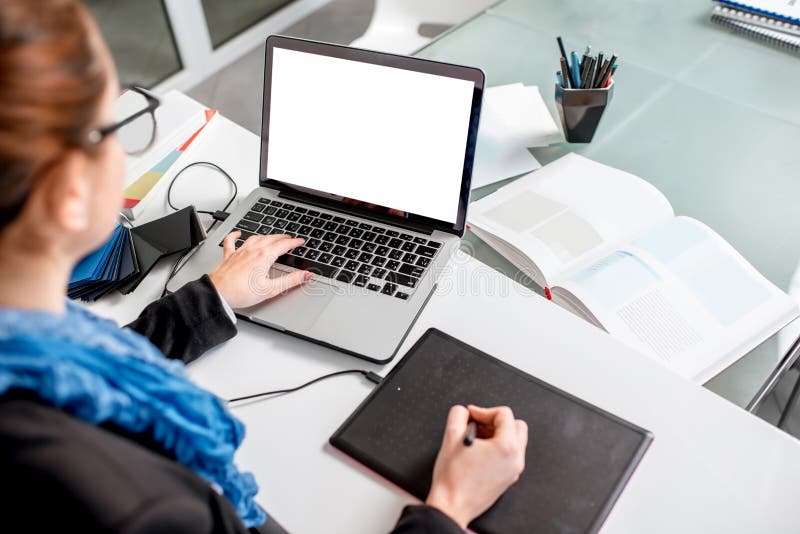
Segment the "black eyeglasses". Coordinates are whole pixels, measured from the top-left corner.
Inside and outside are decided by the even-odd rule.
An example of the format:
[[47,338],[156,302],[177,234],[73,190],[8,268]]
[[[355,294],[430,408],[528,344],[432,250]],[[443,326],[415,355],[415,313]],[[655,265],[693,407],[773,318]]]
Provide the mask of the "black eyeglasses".
[[109,135],[116,134],[125,152],[130,155],[138,155],[149,149],[155,140],[157,125],[154,113],[161,103],[160,99],[144,88],[137,86],[129,86],[117,100],[116,117],[125,117],[114,124],[91,131],[89,135],[89,141],[96,144],[100,143]]

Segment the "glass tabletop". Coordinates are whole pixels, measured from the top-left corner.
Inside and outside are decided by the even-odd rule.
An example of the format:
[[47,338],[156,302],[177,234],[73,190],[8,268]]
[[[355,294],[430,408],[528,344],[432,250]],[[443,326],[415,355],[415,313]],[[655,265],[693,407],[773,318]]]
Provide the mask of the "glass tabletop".
[[[677,214],[695,217],[716,230],[777,286],[787,291],[800,257],[800,212],[796,199],[800,199],[800,57],[728,31],[709,22],[711,3],[695,0],[506,0],[432,42],[415,55],[421,57],[476,66],[485,70],[488,86],[519,82],[538,86],[555,119],[554,85],[559,56],[555,36],[561,35],[567,50],[581,51],[587,44],[620,57],[613,98],[591,144],[560,144],[530,150],[543,165],[571,151],[632,173],[652,183],[667,196]],[[794,359],[779,349],[776,335],[705,385],[739,406],[752,408]],[[510,276],[521,279],[516,268],[469,232],[465,239],[465,249],[481,261]],[[472,199],[480,198],[511,181],[507,180],[475,191]]]

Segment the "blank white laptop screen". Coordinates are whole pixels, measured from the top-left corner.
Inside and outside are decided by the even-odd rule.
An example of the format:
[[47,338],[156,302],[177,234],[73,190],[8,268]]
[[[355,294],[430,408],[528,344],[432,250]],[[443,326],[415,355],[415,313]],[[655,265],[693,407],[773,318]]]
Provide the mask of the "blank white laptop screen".
[[267,178],[451,223],[456,223],[472,104],[474,82],[279,48],[274,48],[273,55],[267,165]]

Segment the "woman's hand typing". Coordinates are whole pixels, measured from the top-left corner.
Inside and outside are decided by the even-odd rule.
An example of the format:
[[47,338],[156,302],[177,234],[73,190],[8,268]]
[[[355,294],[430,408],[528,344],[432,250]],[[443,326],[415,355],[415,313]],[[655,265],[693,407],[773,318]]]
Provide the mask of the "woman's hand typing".
[[281,294],[311,278],[312,273],[305,271],[297,271],[274,278],[270,277],[270,268],[280,256],[304,244],[304,240],[281,234],[251,236],[236,250],[235,243],[242,233],[238,230],[227,235],[223,242],[223,261],[208,275],[220,294],[232,308],[243,308],[257,304]]

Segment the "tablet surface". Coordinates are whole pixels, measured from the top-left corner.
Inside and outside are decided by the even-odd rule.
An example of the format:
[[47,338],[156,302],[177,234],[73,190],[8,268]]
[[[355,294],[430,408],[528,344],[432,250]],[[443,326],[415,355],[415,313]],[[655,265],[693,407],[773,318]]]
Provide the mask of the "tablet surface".
[[436,329],[429,329],[330,439],[332,445],[423,501],[429,491],[433,466],[441,441],[448,411],[452,405],[511,406],[516,417],[527,422],[529,431],[525,470],[519,481],[488,511],[469,526],[478,533],[581,533],[598,531],[652,440],[649,432],[551,386]]

